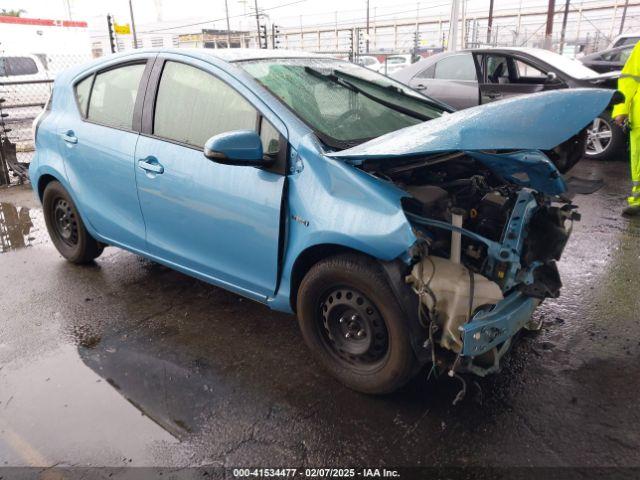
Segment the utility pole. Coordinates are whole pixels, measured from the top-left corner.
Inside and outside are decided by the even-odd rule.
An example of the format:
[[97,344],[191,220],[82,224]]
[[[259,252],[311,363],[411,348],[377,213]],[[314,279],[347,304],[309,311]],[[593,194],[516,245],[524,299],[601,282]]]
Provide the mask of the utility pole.
[[449,27],[449,34],[447,46],[447,51],[456,51],[457,47],[458,25],[460,0],[452,0],[452,4],[451,11]]
[[129,0],[130,13],[131,23],[131,28],[133,36],[133,41],[134,49],[138,48],[137,36],[134,17],[132,2],[132,0]]
[[487,45],[491,44],[491,39],[493,22],[494,0],[490,0],[489,12],[488,16],[487,35]]
[[625,22],[627,11],[629,0],[625,0],[624,9],[623,7],[623,12],[620,25],[619,34],[622,34],[623,32]]
[[562,54],[564,46],[566,30],[567,23],[570,3],[570,0],[566,0],[564,12],[562,25],[560,42],[559,51],[558,53]]
[[228,0],[225,0],[226,21],[227,27],[227,48],[231,48],[231,38],[230,21],[229,17]]
[[365,47],[366,53],[369,53],[369,37],[370,17],[370,0],[366,0],[366,45]]
[[553,46],[553,37],[552,39],[553,31],[553,25],[555,9],[555,0],[549,0],[548,5],[547,18],[545,35],[544,48],[548,50],[552,50]]
[[260,22],[259,17],[258,4],[257,0],[254,0],[254,4],[256,21],[256,26],[257,28],[256,33],[257,37],[258,48],[262,48],[262,43],[260,39]]

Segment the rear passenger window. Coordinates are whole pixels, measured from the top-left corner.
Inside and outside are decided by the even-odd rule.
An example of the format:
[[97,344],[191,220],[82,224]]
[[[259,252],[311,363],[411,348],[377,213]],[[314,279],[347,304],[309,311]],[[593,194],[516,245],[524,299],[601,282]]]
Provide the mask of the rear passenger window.
[[257,112],[250,103],[232,88],[210,74],[195,67],[175,62],[167,62],[164,66],[156,102],[153,132],[155,135],[197,147],[202,147],[211,136],[224,132],[241,129],[255,130],[256,126]]
[[92,81],[94,76],[90,76],[76,84],[75,91],[77,102],[82,116],[85,117],[86,116],[88,100]]
[[145,68],[145,64],[129,65],[113,69],[97,74],[95,80],[90,99],[87,118],[94,122],[108,126],[124,129],[132,129],[133,113],[139,84]]
[[471,54],[465,54],[454,55],[440,60],[436,65],[434,78],[438,79],[471,81],[476,80],[476,75],[475,64]]

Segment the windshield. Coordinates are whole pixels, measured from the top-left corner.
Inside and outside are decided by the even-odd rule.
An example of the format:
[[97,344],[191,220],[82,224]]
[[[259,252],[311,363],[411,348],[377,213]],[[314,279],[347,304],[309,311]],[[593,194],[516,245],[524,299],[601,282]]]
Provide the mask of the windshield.
[[550,51],[545,50],[541,50],[535,52],[535,56],[536,56],[553,67],[576,79],[586,79],[595,77],[599,75],[599,73],[587,67],[578,60],[573,60]]
[[346,148],[393,131],[441,116],[445,108],[434,101],[381,74],[348,62],[332,59],[272,59],[237,62],[243,69],[277,97],[313,129],[320,139],[333,148]]

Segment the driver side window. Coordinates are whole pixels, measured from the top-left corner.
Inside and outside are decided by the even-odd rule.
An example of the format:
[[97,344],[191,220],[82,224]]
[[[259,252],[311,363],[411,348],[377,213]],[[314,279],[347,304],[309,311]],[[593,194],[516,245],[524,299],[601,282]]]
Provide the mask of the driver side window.
[[201,148],[210,137],[220,133],[235,130],[256,130],[257,110],[235,90],[209,73],[195,67],[181,63],[169,61],[164,66],[157,96],[153,129],[153,134],[160,137]]
[[487,79],[488,83],[499,84],[505,84],[509,83],[509,72],[507,58],[503,56],[487,55],[485,62]]

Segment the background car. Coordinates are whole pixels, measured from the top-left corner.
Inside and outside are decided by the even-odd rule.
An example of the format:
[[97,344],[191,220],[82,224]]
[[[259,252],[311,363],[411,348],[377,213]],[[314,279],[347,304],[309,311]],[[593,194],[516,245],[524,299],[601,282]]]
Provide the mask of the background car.
[[393,55],[386,57],[384,62],[381,63],[381,68],[378,70],[382,73],[389,75],[408,66],[412,64],[412,55],[408,54],[403,54],[401,55]]
[[610,49],[622,46],[629,45],[635,45],[640,39],[640,33],[636,32],[631,32],[623,34],[617,36],[613,39],[608,48]]
[[[615,89],[618,74],[614,73],[600,74],[579,62],[543,49],[523,48],[487,48],[443,53],[429,57],[395,73],[392,77],[431,97],[440,100],[458,110],[515,96],[556,89],[594,87]],[[626,133],[612,121],[610,108],[596,118],[589,129],[585,155],[590,158],[605,160],[619,158],[626,146]]]
[[636,44],[631,44],[615,48],[594,53],[583,57],[579,59],[584,65],[593,70],[602,73],[604,73],[622,70],[633,49]]
[[374,71],[380,71],[382,65],[380,61],[376,57],[367,55],[363,55],[358,57],[357,61],[355,63],[370,69]]

